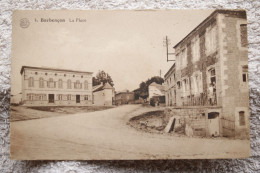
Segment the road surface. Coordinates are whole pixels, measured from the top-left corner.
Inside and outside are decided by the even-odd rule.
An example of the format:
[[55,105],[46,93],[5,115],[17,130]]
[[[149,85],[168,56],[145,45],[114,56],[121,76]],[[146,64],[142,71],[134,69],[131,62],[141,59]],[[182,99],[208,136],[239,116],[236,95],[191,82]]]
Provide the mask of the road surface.
[[138,105],[127,105],[102,111],[87,113],[80,113],[71,115],[14,122],[11,123],[11,159],[34,160],[71,160],[75,159],[80,160],[109,160],[114,159],[118,160],[141,159],[161,159],[200,158],[220,158],[245,157],[249,155],[249,146],[250,144],[248,140],[234,140],[219,138],[214,139],[200,138],[176,137],[166,134],[152,134],[138,131],[126,124],[129,118],[154,108],[145,108]]

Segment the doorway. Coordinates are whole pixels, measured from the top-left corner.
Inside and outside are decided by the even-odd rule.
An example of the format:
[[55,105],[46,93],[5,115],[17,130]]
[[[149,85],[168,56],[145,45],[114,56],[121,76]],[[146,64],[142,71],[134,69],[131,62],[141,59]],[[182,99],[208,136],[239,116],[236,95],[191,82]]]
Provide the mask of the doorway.
[[76,103],[80,103],[80,95],[76,95]]
[[49,101],[49,103],[54,103],[54,94],[50,94],[48,95]]
[[217,112],[212,112],[208,113],[208,127],[209,135],[213,137],[219,136],[219,113]]

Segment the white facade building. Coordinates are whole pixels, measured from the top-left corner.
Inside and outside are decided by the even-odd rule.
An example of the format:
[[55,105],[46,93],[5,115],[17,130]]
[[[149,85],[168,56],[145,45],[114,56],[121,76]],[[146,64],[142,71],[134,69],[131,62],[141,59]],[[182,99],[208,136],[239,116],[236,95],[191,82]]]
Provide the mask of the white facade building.
[[81,106],[92,105],[92,72],[88,72],[69,70],[64,69],[46,68],[38,67],[22,66],[20,73],[21,73],[22,77],[22,101],[23,105],[30,106]]
[[149,101],[152,97],[157,96],[164,96],[165,92],[164,94],[164,86],[161,85],[154,82],[150,84],[148,88],[149,95],[148,99]]

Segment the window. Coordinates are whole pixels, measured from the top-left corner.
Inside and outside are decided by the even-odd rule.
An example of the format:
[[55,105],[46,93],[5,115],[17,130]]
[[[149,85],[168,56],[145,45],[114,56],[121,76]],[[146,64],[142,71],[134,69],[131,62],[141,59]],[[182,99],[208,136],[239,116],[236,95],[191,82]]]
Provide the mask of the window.
[[88,81],[86,79],[84,82],[84,89],[87,90],[88,90]]
[[62,100],[62,94],[58,94],[58,100]]
[[200,58],[200,42],[199,37],[198,37],[194,38],[194,39],[192,43],[192,52],[193,62],[195,62],[199,60]]
[[194,79],[194,76],[191,76],[190,78],[191,90],[191,94],[195,94],[195,87],[196,83]]
[[71,89],[71,80],[67,80],[67,89]]
[[34,94],[27,94],[27,99],[30,100],[34,100]]
[[40,99],[41,101],[46,99],[46,95],[44,94],[38,94],[39,101]]
[[56,83],[54,82],[53,78],[49,78],[49,81],[47,81],[47,87],[50,88],[55,88],[56,87]]
[[206,50],[207,54],[214,53],[212,52],[216,50],[216,27],[210,27],[209,29],[208,27],[206,33],[205,38]]
[[245,112],[244,111],[240,111],[239,114],[239,124],[240,126],[244,126],[245,124]]
[[59,79],[58,83],[58,87],[61,88],[63,88],[63,83],[62,79]]
[[181,68],[181,64],[180,59],[181,61],[180,57],[180,53],[179,52],[176,56],[176,70],[182,69]]
[[242,81],[244,82],[248,82],[248,65],[244,65],[246,66],[242,66]]
[[209,78],[209,83],[215,85],[216,81],[216,77],[215,68],[212,68],[208,70]]
[[85,95],[84,98],[84,100],[88,100],[88,95]]
[[182,82],[183,86],[183,89],[182,87],[183,91],[183,96],[185,96],[189,95],[189,89],[190,91],[189,83],[189,79],[187,78],[185,80],[184,78]]
[[179,80],[177,83],[178,89],[182,88],[181,87],[181,84]]
[[82,86],[79,80],[77,80],[74,84],[74,89],[81,89],[82,87]]
[[192,91],[193,95],[194,93],[195,95],[203,92],[202,79],[202,73],[200,72],[196,72],[191,78]]
[[44,88],[44,80],[45,79],[41,78],[39,80],[39,88]]
[[241,43],[242,48],[243,47],[247,47],[248,43],[247,36],[247,24],[241,24],[240,27],[240,37],[241,41],[240,39]]
[[68,94],[67,96],[67,100],[71,100],[71,94]]
[[187,53],[186,48],[182,50],[181,55],[181,68],[185,68],[187,65]]
[[34,87],[34,78],[33,77],[29,77],[28,84],[29,87]]

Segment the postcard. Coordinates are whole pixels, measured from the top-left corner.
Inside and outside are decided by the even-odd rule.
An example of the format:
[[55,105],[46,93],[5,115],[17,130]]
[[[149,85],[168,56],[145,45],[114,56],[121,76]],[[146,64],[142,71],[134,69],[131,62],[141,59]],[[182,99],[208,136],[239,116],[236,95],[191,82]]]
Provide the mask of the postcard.
[[82,11],[58,10],[54,11],[18,10],[13,12],[12,39],[11,92],[11,106],[10,119],[11,123],[10,150],[11,158],[17,160],[141,160],[245,158],[250,156],[250,124],[248,76],[248,51],[246,10],[225,10],[143,10],[137,11],[125,10],[109,11],[104,10]]

